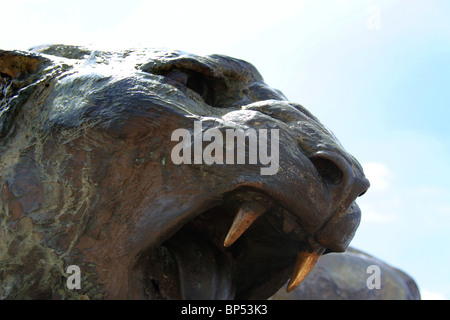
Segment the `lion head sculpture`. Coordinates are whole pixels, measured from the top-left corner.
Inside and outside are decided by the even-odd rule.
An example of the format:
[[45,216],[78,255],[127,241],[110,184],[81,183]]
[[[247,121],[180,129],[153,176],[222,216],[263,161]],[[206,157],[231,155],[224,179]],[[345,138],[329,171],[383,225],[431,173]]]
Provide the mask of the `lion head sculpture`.
[[[345,251],[359,224],[360,212],[354,200],[370,187],[359,163],[345,151],[336,138],[305,108],[286,99],[282,93],[267,86],[256,69],[247,62],[220,55],[198,56],[179,51],[138,49],[114,52],[98,51],[72,46],[54,45],[34,48],[28,52],[0,50],[0,298],[8,299],[267,299],[289,279],[288,291],[298,286],[322,253]],[[79,266],[82,288],[67,288],[67,266]]]

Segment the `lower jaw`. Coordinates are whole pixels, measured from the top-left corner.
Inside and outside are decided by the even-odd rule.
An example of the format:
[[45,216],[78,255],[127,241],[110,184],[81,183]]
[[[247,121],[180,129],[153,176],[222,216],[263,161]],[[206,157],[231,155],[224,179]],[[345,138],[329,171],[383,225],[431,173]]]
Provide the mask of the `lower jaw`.
[[[154,247],[141,254],[137,260],[138,277],[133,277],[139,284],[142,297],[148,299],[201,299],[205,300],[232,299],[266,299],[278,290],[289,278],[293,268],[297,253],[306,236],[300,232],[297,225],[286,211],[276,207],[269,210],[259,218],[229,247],[224,241],[241,202],[230,196],[222,204],[199,215],[184,226],[176,233],[156,248]],[[251,194],[252,199],[260,195]]]
[[193,224],[188,224],[157,248],[146,253],[140,260],[141,279],[144,289],[144,298],[152,300],[217,300],[246,299],[266,299],[278,290],[288,279],[292,271],[297,250],[296,246],[280,248],[280,246],[269,246],[265,240],[257,237],[258,229],[248,231],[248,235],[239,239],[229,248],[220,247],[209,238],[198,232]]
[[144,293],[147,299],[192,300],[227,300],[235,298],[235,290],[232,277],[232,267],[230,259],[209,240],[185,227],[156,249],[147,254],[141,261],[143,270]]

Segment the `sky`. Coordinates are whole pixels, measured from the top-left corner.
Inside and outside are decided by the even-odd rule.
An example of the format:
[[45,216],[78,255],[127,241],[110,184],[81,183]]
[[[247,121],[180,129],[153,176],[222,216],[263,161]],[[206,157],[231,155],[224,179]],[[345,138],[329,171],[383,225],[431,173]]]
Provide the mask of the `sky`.
[[280,90],[292,101],[300,103],[314,114],[335,134],[346,149],[358,159],[371,183],[371,189],[357,201],[362,211],[361,224],[351,245],[405,271],[418,283],[423,299],[450,299],[450,185],[450,124],[450,2],[445,0],[340,0],[252,1],[248,0],[208,1],[145,1],[135,0],[119,1],[75,0],[0,0],[3,30],[0,39],[0,49],[27,49],[38,44],[59,43],[96,46],[100,49],[140,47],[161,47],[177,49],[197,54],[219,53],[246,60],[256,66],[269,85]]

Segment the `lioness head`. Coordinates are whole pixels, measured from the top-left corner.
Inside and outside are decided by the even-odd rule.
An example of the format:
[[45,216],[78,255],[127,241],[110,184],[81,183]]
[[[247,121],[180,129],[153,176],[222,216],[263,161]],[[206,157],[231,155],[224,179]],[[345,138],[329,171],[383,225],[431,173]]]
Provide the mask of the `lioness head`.
[[[333,135],[312,114],[299,104],[290,102],[278,91],[267,86],[256,69],[250,63],[220,55],[198,56],[178,51],[158,50],[128,50],[117,52],[102,52],[74,46],[43,46],[28,52],[0,51],[0,297],[5,298],[176,299],[264,299],[271,296],[290,278],[289,291],[298,285],[322,253],[345,251],[359,224],[360,212],[354,200],[370,186],[359,163],[346,152]],[[68,265],[79,267],[80,288],[71,288],[66,284]]]

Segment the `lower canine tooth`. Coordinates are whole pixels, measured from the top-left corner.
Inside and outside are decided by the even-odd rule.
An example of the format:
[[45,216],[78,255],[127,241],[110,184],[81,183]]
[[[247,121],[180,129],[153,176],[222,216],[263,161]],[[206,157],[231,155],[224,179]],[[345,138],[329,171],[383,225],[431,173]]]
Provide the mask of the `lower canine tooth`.
[[241,205],[237,214],[234,219],[232,224],[224,241],[224,246],[227,247],[231,246],[250,226],[250,225],[266,211],[266,207],[259,203],[254,201],[248,201],[250,202],[245,202]]
[[292,275],[286,289],[287,292],[290,292],[299,286],[300,284],[306,277],[313,268],[319,258],[325,250],[323,247],[312,252],[306,250],[298,252],[297,258]]

